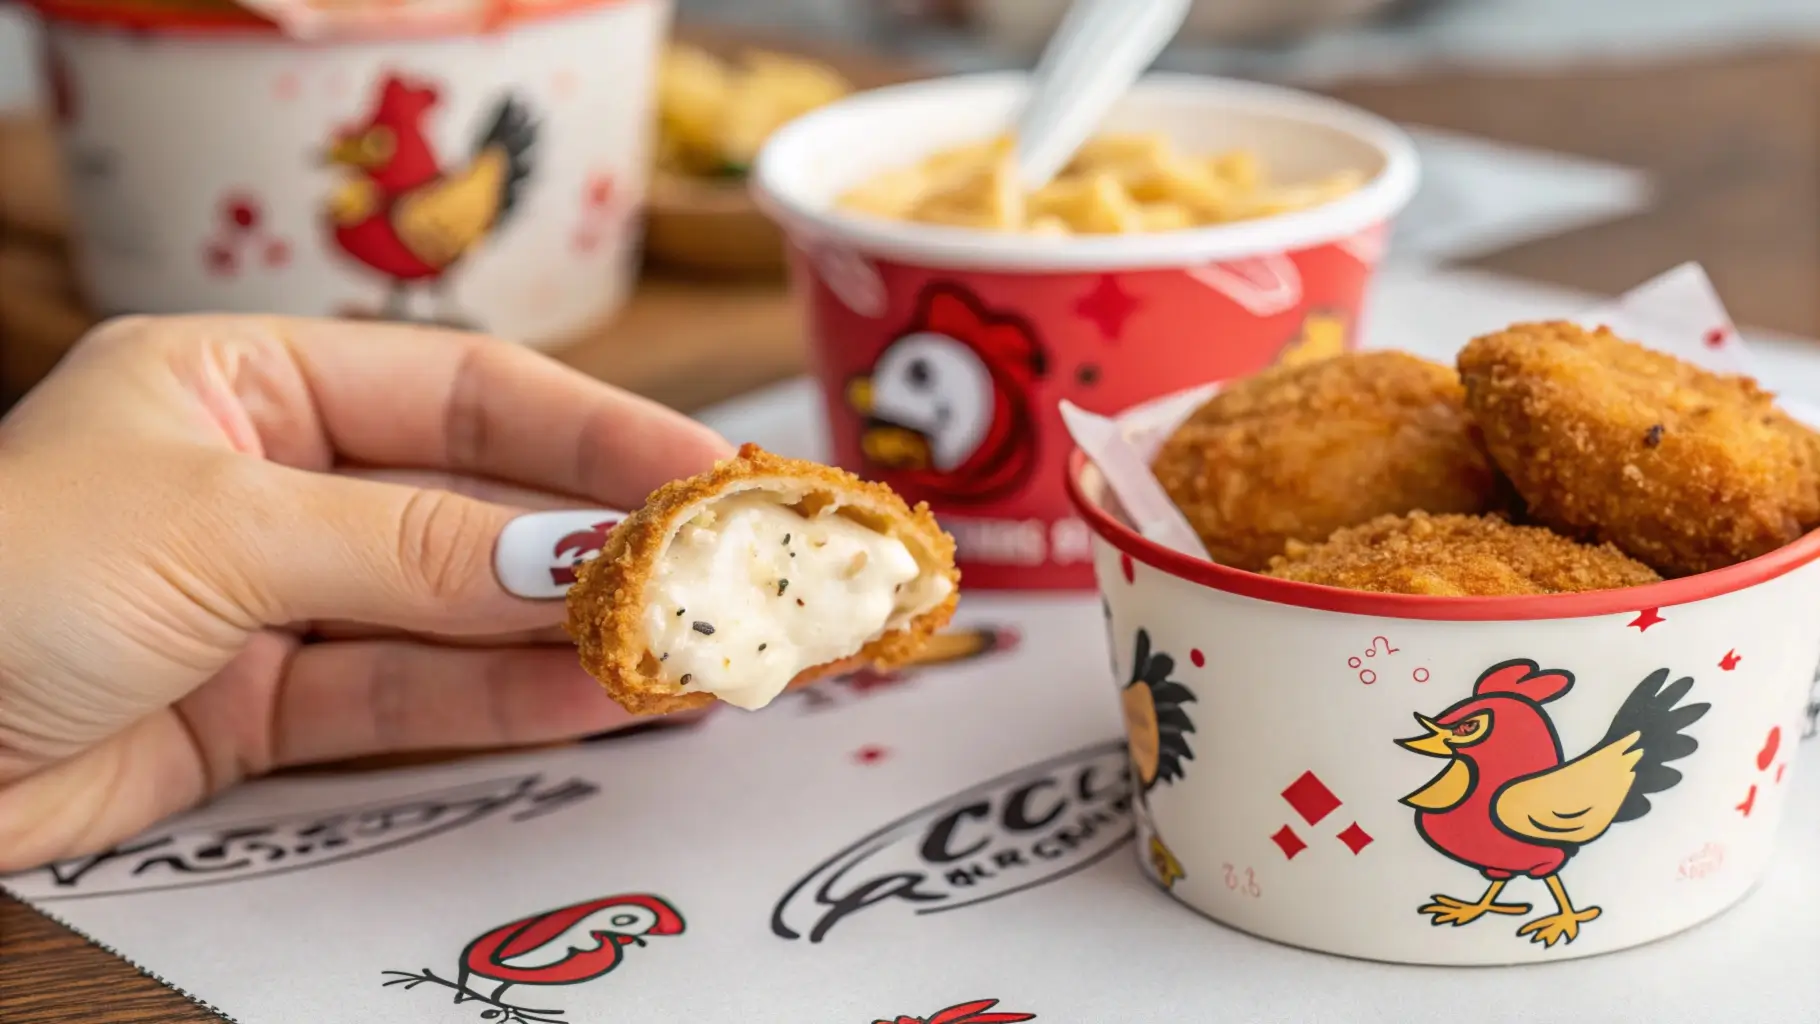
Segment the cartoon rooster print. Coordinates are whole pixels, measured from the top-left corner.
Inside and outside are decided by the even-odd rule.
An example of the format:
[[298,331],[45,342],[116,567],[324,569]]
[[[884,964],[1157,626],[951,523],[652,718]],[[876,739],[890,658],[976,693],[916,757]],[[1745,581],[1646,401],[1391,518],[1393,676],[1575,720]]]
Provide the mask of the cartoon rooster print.
[[1149,632],[1140,628],[1136,635],[1131,679],[1121,691],[1121,704],[1126,725],[1130,760],[1138,782],[1134,803],[1145,854],[1158,882],[1167,890],[1185,876],[1181,864],[1154,828],[1147,804],[1148,794],[1160,783],[1172,783],[1185,775],[1183,762],[1194,759],[1188,738],[1196,730],[1185,706],[1196,701],[1194,694],[1183,684],[1172,679],[1176,664],[1173,656],[1152,650]]
[[400,986],[407,991],[427,984],[454,991],[453,1003],[477,1002],[489,1008],[478,1015],[499,1024],[561,1024],[561,1009],[535,1009],[507,1002],[507,992],[515,986],[556,987],[586,983],[612,973],[624,963],[629,947],[646,945],[648,937],[681,935],[687,927],[681,915],[669,901],[649,893],[630,893],[599,898],[535,914],[501,925],[470,941],[461,952],[455,976],[447,979],[426,968],[416,972],[387,970],[384,987]]
[[448,168],[440,161],[425,130],[425,118],[440,100],[436,87],[394,74],[383,79],[375,105],[363,123],[339,132],[328,149],[327,162],[346,171],[346,179],[330,194],[325,210],[335,244],[346,254],[392,282],[382,315],[391,319],[409,319],[409,292],[414,286],[431,288],[440,307],[437,320],[457,326],[469,326],[447,309],[446,288],[450,272],[514,212],[531,171],[530,156],[537,129],[523,102],[509,95],[495,107],[464,165]]
[[1038,462],[1029,391],[1047,373],[1046,355],[1029,325],[1019,318],[992,314],[974,297],[953,284],[938,283],[924,289],[909,327],[880,353],[869,373],[849,380],[845,393],[849,407],[862,419],[861,454],[889,482],[917,497],[939,497],[954,502],[983,502],[1012,493],[1027,481]]
[[1693,754],[1699,743],[1684,731],[1708,712],[1709,704],[1681,704],[1694,684],[1689,676],[1670,682],[1668,668],[1648,675],[1622,703],[1603,739],[1581,756],[1567,761],[1545,705],[1566,695],[1575,680],[1571,673],[1519,658],[1492,666],[1480,676],[1471,695],[1432,719],[1416,714],[1425,735],[1396,742],[1414,753],[1448,760],[1435,779],[1400,801],[1414,809],[1417,832],[1438,852],[1481,873],[1490,885],[1475,901],[1438,894],[1418,910],[1436,925],[1466,925],[1486,914],[1521,915],[1531,912],[1530,904],[1497,902],[1508,883],[1520,875],[1545,882],[1557,910],[1523,924],[1516,933],[1547,946],[1576,939],[1581,925],[1601,915],[1598,906],[1575,908],[1561,879],[1562,868],[1580,848],[1601,838],[1613,824],[1639,819],[1651,809],[1650,796],[1673,788],[1683,776],[1667,763]]

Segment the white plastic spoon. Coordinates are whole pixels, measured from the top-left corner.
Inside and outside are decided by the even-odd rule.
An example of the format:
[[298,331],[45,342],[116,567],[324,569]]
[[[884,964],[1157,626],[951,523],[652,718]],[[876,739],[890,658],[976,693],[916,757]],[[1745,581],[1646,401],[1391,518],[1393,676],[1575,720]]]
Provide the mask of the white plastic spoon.
[[1016,124],[1018,177],[1025,190],[1039,189],[1055,176],[1102,121],[1106,114],[1175,36],[1187,16],[1192,0],[1076,0],[1051,38],[1034,72],[1032,93]]

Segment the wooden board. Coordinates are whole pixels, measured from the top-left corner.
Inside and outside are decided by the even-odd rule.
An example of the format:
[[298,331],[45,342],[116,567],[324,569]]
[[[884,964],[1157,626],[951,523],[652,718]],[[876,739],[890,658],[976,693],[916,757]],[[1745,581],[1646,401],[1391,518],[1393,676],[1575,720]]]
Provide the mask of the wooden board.
[[1789,49],[1664,64],[1608,62],[1585,68],[1539,72],[1465,73],[1438,79],[1357,83],[1335,90],[1339,97],[1399,121],[1478,134],[1509,142],[1594,157],[1646,170],[1656,194],[1651,208],[1635,216],[1536,241],[1474,262],[1484,269],[1604,294],[1621,292],[1682,261],[1699,261],[1706,267],[1733,316],[1742,324],[1820,338],[1820,113],[1820,51]]

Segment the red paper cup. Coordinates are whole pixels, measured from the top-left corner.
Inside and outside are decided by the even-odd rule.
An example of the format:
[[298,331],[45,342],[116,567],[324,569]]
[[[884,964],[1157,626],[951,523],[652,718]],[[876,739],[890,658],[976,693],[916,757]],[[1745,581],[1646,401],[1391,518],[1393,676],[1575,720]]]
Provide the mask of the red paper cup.
[[837,196],[879,172],[1006,131],[1029,87],[1023,74],[993,74],[932,80],[863,93],[795,121],[773,136],[754,169],[755,195],[788,235],[793,277],[806,303],[813,365],[824,393],[835,458],[845,468],[892,485],[911,501],[927,501],[956,539],[969,588],[1092,589],[1091,534],[1068,505],[1064,463],[1072,446],[1057,408],[1061,399],[1107,414],[1192,384],[1248,374],[1280,361],[1351,348],[1363,297],[1393,218],[1414,191],[1418,175],[1413,145],[1394,125],[1341,103],[1282,88],[1196,76],[1156,75],[1141,82],[1106,121],[1117,132],[1163,132],[1188,154],[1247,148],[1260,154],[1274,179],[1293,182],[1355,168],[1369,179],[1359,191],[1322,206],[1262,220],[1146,235],[1052,238],[893,222],[835,210]]

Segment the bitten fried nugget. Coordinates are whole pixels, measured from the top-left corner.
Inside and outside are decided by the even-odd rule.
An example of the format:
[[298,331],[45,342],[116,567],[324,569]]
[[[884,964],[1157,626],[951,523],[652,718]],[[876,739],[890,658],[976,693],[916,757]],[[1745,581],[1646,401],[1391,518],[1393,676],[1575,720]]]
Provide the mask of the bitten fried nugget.
[[1495,461],[1508,475],[1534,519],[1571,535],[1609,541],[1669,577],[1704,572],[1761,555],[1795,539],[1820,518],[1820,469],[1814,433],[1777,409],[1772,396],[1746,377],[1717,375],[1616,336],[1604,328],[1591,332],[1569,322],[1522,324],[1472,341],[1458,357],[1468,403]]
[[1339,530],[1323,543],[1289,542],[1286,553],[1271,560],[1266,576],[1364,591],[1441,596],[1477,596],[1547,594],[1621,588],[1659,582],[1659,574],[1610,545],[1584,545],[1541,527],[1514,525],[1497,516],[1429,515],[1418,512],[1406,516],[1386,515],[1356,527]]
[[749,444],[705,474],[663,486],[612,532],[598,557],[582,566],[568,595],[568,631],[579,647],[582,663],[618,703],[635,714],[664,713],[711,704],[717,698],[740,707],[761,708],[790,686],[866,664],[889,668],[912,658],[951,617],[959,595],[953,543],[923,504],[911,509],[890,488],[823,465],[779,457]]
[[1337,530],[1390,512],[1477,513],[1496,509],[1504,492],[1466,414],[1460,382],[1452,369],[1400,352],[1382,351],[1338,356],[1298,366],[1274,368],[1223,389],[1179,427],[1160,449],[1152,469],[1217,561],[1240,569],[1259,570],[1291,540],[1319,541]]

